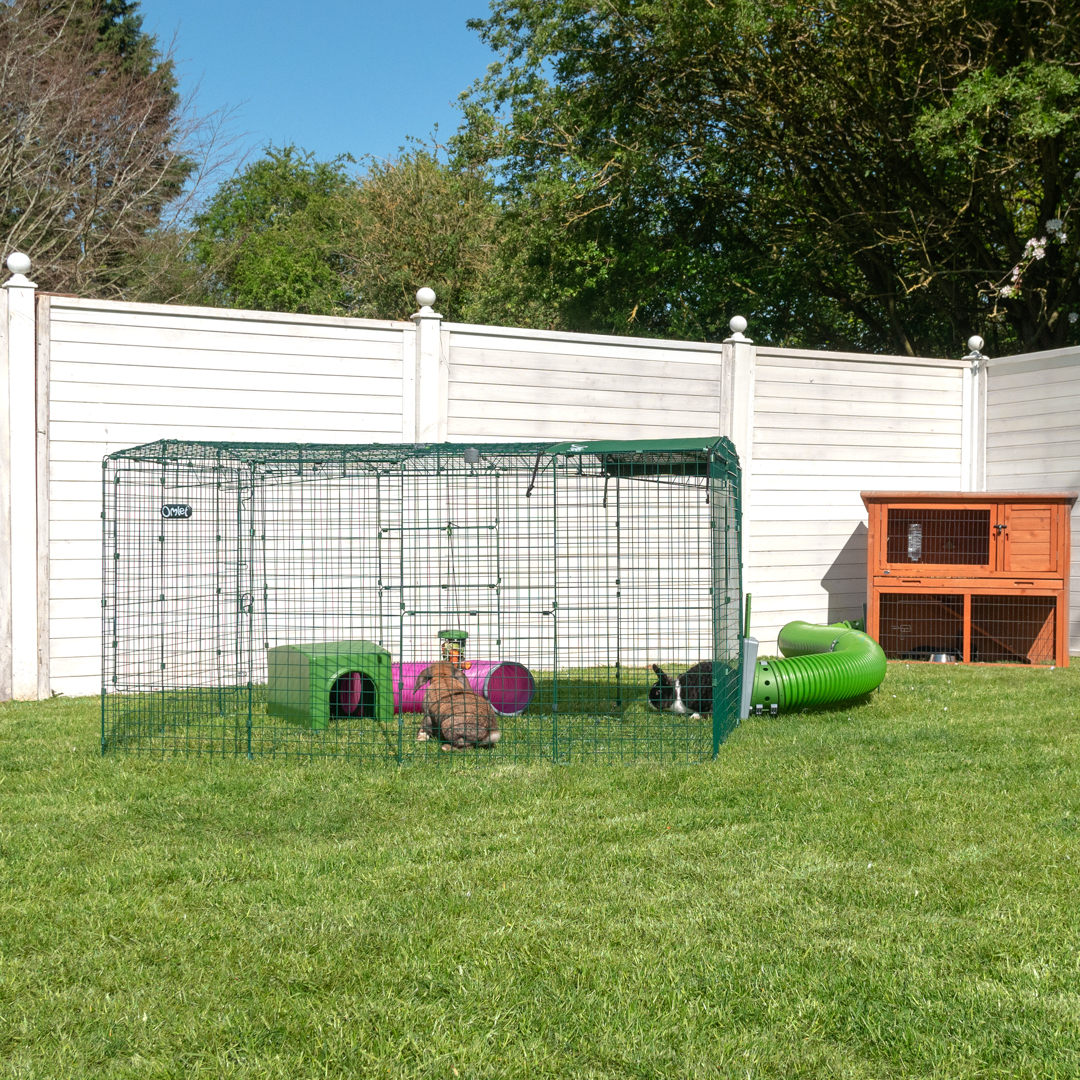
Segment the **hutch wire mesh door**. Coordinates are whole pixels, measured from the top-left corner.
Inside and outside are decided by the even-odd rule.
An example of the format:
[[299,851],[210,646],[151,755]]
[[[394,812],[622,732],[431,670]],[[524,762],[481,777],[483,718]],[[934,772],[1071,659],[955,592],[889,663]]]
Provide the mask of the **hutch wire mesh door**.
[[[741,599],[739,469],[729,441],[700,439],[581,444],[301,445],[163,441],[109,455],[103,463],[102,748],[169,754],[340,756],[366,761],[696,761],[710,757],[737,721]],[[655,709],[649,699],[656,664],[671,680],[702,660],[712,664],[711,699]]]

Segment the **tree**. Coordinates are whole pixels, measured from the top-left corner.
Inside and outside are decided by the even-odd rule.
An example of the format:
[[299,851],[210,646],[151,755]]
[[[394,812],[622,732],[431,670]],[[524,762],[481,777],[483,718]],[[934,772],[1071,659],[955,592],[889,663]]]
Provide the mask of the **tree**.
[[1047,348],[1078,339],[1080,227],[1071,227],[1080,196],[1077,134],[1080,123],[1080,7],[1061,0],[664,0],[495,0],[490,18],[473,24],[503,58],[473,95],[462,145],[476,159],[498,163],[503,198],[523,216],[539,216],[565,249],[557,275],[593,265],[594,277],[559,300],[571,321],[639,326],[647,332],[692,331],[709,338],[724,332],[722,314],[741,307],[772,340],[952,355],[971,331],[982,328],[997,350]]
[[492,266],[493,235],[497,214],[487,178],[480,172],[438,161],[433,151],[418,147],[387,162],[369,161],[366,174],[354,176],[347,156],[324,163],[292,146],[266,149],[265,155],[222,185],[195,222],[193,257],[206,276],[209,301],[225,306],[381,318],[405,318],[416,309],[415,290],[424,285],[435,288],[441,312],[449,318],[470,319],[484,311],[485,282]]
[[354,184],[348,169],[349,157],[321,163],[290,145],[281,149],[268,148],[264,156],[221,185],[204,210],[194,218],[193,258],[207,273],[209,299],[220,306],[309,313],[343,313],[352,307],[345,253],[347,242],[345,223],[347,195]]
[[453,161],[439,161],[439,148],[417,146],[389,161],[369,161],[368,171],[358,183],[349,224],[352,231],[351,270],[355,287],[357,313],[370,317],[406,317],[416,310],[415,291],[425,285],[435,289],[441,313],[456,321],[487,321],[489,310],[490,279],[495,265],[495,234],[499,213],[493,198],[491,180],[485,172]]
[[51,2],[47,0],[9,0],[0,4],[0,223],[5,251],[22,249],[33,257],[35,278],[43,289],[94,294],[116,294],[131,271],[133,259],[147,235],[161,222],[163,207],[179,195],[192,169],[172,63],[160,54],[153,38],[142,32],[137,3],[126,0]]

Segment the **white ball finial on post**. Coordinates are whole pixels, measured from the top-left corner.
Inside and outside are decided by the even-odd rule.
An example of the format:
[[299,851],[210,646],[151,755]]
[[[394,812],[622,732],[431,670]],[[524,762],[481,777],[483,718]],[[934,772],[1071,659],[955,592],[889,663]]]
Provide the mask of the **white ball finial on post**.
[[731,336],[725,339],[724,343],[744,343],[751,344],[752,340],[745,336],[744,332],[747,328],[748,324],[747,320],[741,316],[735,316],[730,320],[729,325],[731,332]]
[[436,294],[431,288],[423,287],[416,292],[416,299],[420,307],[421,313],[426,314],[431,312],[436,299]]
[[31,259],[21,252],[13,252],[7,257],[6,266],[13,276],[5,283],[5,287],[9,286],[29,288],[36,288],[35,284],[26,277],[31,267]]
[[985,342],[981,336],[977,335],[973,335],[968,339],[967,344],[969,352],[963,359],[979,360],[985,358],[982,352]]

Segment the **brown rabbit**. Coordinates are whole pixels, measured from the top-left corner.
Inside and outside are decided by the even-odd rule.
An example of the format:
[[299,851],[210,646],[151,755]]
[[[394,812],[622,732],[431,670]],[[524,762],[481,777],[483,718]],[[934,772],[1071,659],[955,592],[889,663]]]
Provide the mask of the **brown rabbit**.
[[422,711],[423,721],[416,738],[418,742],[439,736],[440,730],[440,715],[450,715],[451,699],[456,693],[469,688],[463,673],[451,663],[441,662],[429,666],[419,673],[414,683],[414,692],[418,691],[425,683],[432,683],[424,695]]
[[424,741],[438,733],[445,749],[463,749],[467,746],[491,746],[499,741],[501,734],[498,724],[498,715],[488,701],[468,688],[464,675],[450,662],[441,662],[429,666],[418,674],[414,687],[414,692],[430,682],[423,701],[423,723],[417,735],[417,741]]

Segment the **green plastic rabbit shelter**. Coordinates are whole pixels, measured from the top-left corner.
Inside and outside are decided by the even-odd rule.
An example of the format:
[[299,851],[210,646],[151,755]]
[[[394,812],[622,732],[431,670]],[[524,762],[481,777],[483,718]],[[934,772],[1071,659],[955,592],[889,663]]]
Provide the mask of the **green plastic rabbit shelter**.
[[267,714],[298,723],[311,731],[326,731],[332,719],[369,718],[388,721],[393,719],[393,697],[390,653],[371,641],[358,640],[277,646],[268,650]]

